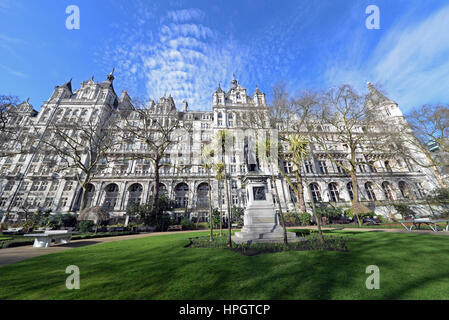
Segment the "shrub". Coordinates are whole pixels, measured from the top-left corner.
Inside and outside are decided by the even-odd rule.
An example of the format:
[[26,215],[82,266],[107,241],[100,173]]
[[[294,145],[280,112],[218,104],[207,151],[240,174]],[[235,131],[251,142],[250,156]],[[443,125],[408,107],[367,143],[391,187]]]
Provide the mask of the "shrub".
[[180,224],[182,225],[183,229],[194,229],[195,227],[193,223],[186,217],[185,217],[181,220]]
[[303,212],[299,214],[299,220],[302,226],[306,226],[310,225],[312,216],[311,215],[311,214],[307,212]]
[[354,218],[354,210],[351,209],[353,208],[348,208],[350,209],[346,209],[344,212],[345,217],[350,219]]
[[293,226],[298,224],[299,220],[295,212],[286,212],[288,213],[284,213],[284,217],[286,225],[289,226]]
[[78,224],[78,230],[83,233],[91,232],[93,229],[94,225],[93,221],[80,221]]
[[321,217],[334,218],[338,218],[344,214],[342,209],[337,207],[329,206],[320,206],[316,208],[317,214],[317,215]]
[[231,210],[231,214],[235,222],[240,225],[243,225],[244,220],[243,219],[244,213],[244,209],[240,207],[233,206]]
[[394,206],[393,206],[397,213],[401,215],[402,219],[406,219],[409,215],[414,215],[409,206],[405,204],[394,204]]

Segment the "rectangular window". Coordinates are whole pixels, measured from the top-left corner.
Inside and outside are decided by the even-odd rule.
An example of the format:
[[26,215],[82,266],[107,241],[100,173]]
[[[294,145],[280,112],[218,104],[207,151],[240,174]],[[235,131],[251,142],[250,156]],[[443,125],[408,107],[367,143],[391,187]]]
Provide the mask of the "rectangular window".
[[306,161],[304,162],[305,164],[305,168],[307,173],[313,173],[313,166],[312,161]]
[[320,161],[318,162],[320,171],[321,174],[327,174],[328,172],[328,170],[327,165],[325,161]]

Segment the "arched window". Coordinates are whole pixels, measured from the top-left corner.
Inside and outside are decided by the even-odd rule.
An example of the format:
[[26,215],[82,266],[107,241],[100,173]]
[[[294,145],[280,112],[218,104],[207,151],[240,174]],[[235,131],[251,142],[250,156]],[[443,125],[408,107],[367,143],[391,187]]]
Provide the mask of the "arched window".
[[112,183],[105,187],[105,199],[103,204],[103,208],[106,210],[113,210],[117,202],[119,189],[117,185],[118,184]]
[[365,185],[365,190],[367,194],[369,200],[374,201],[376,201],[376,196],[373,189],[373,184],[370,182],[366,182]]
[[189,189],[187,184],[183,183],[179,183],[175,188],[175,195],[176,207],[179,208],[186,208],[188,204],[188,193]]
[[222,112],[218,113],[218,119],[222,119],[222,113],[220,113]]
[[353,188],[352,182],[348,182],[346,186],[347,190],[351,200],[353,200],[354,199]]
[[389,161],[385,161],[385,163],[384,161],[385,167],[387,171],[388,172],[392,172],[392,169],[389,163]]
[[[160,194],[165,193],[167,192],[167,188],[166,188],[165,184],[161,183],[159,183],[159,192]],[[154,185],[152,185],[150,191],[151,194],[154,194]]]
[[[291,186],[289,186],[290,195],[293,203],[296,204],[298,201],[297,196]],[[297,187],[296,185],[295,183],[295,187]]]
[[401,180],[398,184],[401,194],[403,198],[410,199],[410,191],[408,186],[406,182],[402,181]]
[[89,183],[87,186],[87,197],[86,208],[88,208],[92,206],[92,202],[95,191],[95,188],[93,184]]
[[321,195],[318,184],[312,183],[309,185],[312,195],[313,200],[316,204],[316,202],[322,202]]
[[334,202],[338,202],[340,200],[339,198],[339,194],[338,187],[336,183],[333,182],[328,185],[330,200],[330,201]]
[[141,201],[141,197],[143,189],[142,185],[137,183],[133,184],[128,188],[129,195],[128,200],[128,207],[129,207],[134,204],[135,205],[140,205]]
[[385,197],[386,200],[392,201],[394,200],[393,193],[390,183],[386,181],[385,180],[382,184],[382,187]]
[[202,183],[198,186],[197,191],[197,206],[202,208],[206,208],[209,207],[209,184],[207,183]]

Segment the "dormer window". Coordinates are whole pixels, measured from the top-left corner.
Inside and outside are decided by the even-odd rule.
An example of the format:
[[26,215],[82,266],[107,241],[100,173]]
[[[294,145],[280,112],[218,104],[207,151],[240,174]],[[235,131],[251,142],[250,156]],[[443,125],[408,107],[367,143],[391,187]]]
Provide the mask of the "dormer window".
[[218,113],[218,119],[222,119],[222,113]]
[[236,99],[239,100],[240,98],[240,94],[238,93],[236,93]]

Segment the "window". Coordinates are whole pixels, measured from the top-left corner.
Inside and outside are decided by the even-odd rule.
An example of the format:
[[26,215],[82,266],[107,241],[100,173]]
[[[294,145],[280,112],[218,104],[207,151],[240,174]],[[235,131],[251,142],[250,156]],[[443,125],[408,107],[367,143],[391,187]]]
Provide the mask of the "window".
[[231,181],[232,189],[237,189],[237,181],[236,180],[233,180]]
[[45,191],[47,189],[48,183],[47,181],[43,181],[40,186],[39,189],[39,191]]
[[72,181],[67,181],[64,187],[64,190],[62,191],[70,191],[72,189],[73,183]]
[[392,172],[392,169],[389,163],[389,161],[385,161],[384,164],[385,164],[385,168],[387,171],[388,172]]
[[426,196],[424,189],[422,185],[422,183],[418,182],[415,183],[416,189],[416,193],[418,198],[422,198]]
[[128,190],[129,194],[128,205],[128,207],[131,207],[133,205],[140,205],[141,201],[141,197],[143,189],[142,185],[135,183],[130,186]]
[[357,169],[358,168],[360,173],[366,173],[367,171],[365,165],[364,163],[363,165],[363,159],[359,158],[355,160],[360,164],[357,165]]
[[32,181],[34,182],[32,183],[30,191],[37,191],[39,188],[40,182],[35,180],[36,181]]
[[307,173],[313,173],[313,166],[312,162],[308,160],[309,161],[304,161],[305,167]]
[[344,169],[342,168],[343,164],[343,161],[339,160],[335,161],[337,162],[336,167],[338,173],[343,174],[345,173]]
[[402,197],[408,199],[410,198],[410,194],[408,185],[404,181],[400,181],[398,184]]
[[377,171],[377,170],[374,165],[374,162],[370,162],[368,165],[370,169],[371,173],[376,173]]
[[284,172],[287,173],[291,173],[292,171],[292,163],[289,161],[284,161]]
[[331,183],[328,185],[330,200],[333,202],[337,202],[341,199],[339,199],[339,194],[338,187],[336,183]]
[[327,165],[325,161],[320,161],[318,162],[320,171],[321,174],[327,174],[328,172],[328,170]]
[[2,197],[0,200],[0,207],[2,207],[6,206],[7,200],[8,198],[6,197]]
[[61,197],[61,204],[60,206],[61,208],[66,207],[68,200],[68,198],[67,197],[63,197],[62,199]]
[[23,182],[20,187],[19,190],[22,191],[26,191],[28,189],[29,183],[30,182]]
[[393,201],[394,199],[392,190],[391,186],[389,182],[384,181],[382,184],[382,188],[385,196],[385,199],[388,200]]
[[355,199],[354,198],[353,189],[352,182],[348,182],[350,183],[347,183],[346,187],[351,200]]
[[372,183],[371,182],[367,182],[366,184],[365,182],[365,190],[367,194],[369,200],[374,201],[376,201],[376,196],[374,192]]
[[312,183],[309,186],[310,189],[312,194],[313,202],[320,202],[321,200],[321,195],[318,184]]

